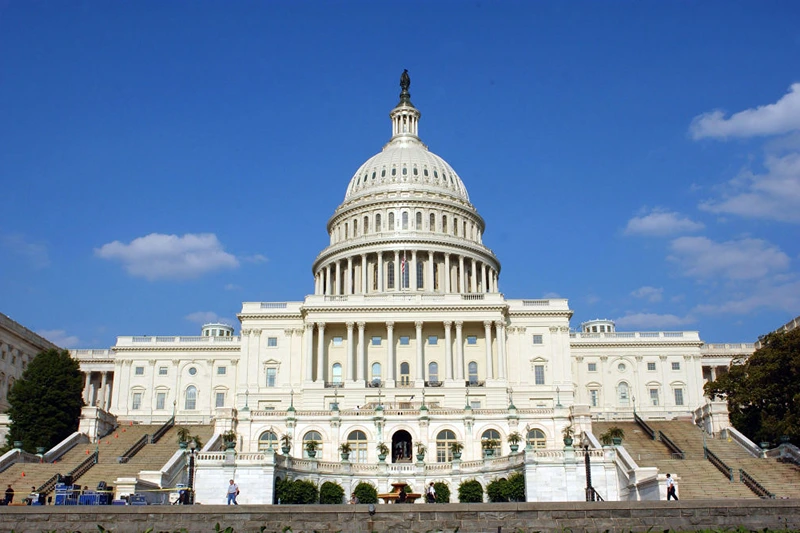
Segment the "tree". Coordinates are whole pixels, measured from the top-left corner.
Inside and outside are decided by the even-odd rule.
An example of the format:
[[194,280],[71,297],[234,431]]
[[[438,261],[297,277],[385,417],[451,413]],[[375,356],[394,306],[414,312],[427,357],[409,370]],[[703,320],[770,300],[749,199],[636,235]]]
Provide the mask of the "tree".
[[320,486],[320,504],[340,504],[344,503],[344,489],[337,482],[327,481]]
[[734,360],[728,372],[705,385],[705,394],[712,398],[727,399],[729,414],[732,425],[755,442],[775,442],[783,435],[788,435],[794,444],[800,444],[800,389],[797,385],[800,381],[800,328],[791,331],[771,333],[762,339],[762,346],[750,358]]
[[479,481],[473,479],[471,480],[466,480],[461,482],[458,488],[458,492],[459,502],[464,503],[483,503],[483,488]]
[[37,447],[51,448],[77,430],[83,402],[82,396],[83,378],[77,361],[71,358],[66,350],[51,349],[38,354],[30,363],[20,379],[16,381],[8,395],[9,408],[8,414],[12,421],[7,439],[9,443],[22,440],[24,450],[33,450]]
[[377,490],[373,486],[368,483],[364,482],[360,482],[355,488],[353,492],[358,499],[360,503],[364,504],[373,503],[373,504],[378,503]]

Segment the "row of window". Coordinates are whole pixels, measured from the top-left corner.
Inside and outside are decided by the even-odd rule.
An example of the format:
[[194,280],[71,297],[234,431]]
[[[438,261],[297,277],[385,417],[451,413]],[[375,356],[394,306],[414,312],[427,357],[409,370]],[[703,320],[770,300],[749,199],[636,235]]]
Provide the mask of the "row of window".
[[[617,387],[617,405],[624,407],[630,405],[631,399],[629,385],[625,382],[621,382]],[[660,406],[660,388],[649,388],[648,391],[649,398],[648,399],[650,405],[655,406]],[[675,406],[684,406],[684,389],[679,387],[672,388],[674,403]],[[600,388],[591,388],[588,393],[591,407],[598,407],[600,400]]]
[[[472,222],[454,216],[449,219],[447,215],[442,215],[439,220],[434,212],[428,214],[427,228],[423,224],[423,211],[416,211],[414,224],[410,224],[410,216],[408,211],[402,211],[399,220],[396,220],[395,213],[390,211],[387,216],[388,222],[385,229],[389,231],[416,229],[422,231],[427,230],[432,232],[451,233],[455,236],[466,237],[477,241],[479,235],[477,226]],[[359,220],[355,218],[339,225],[337,230],[333,230],[331,238],[338,237],[338,241],[361,235],[366,235],[370,233],[371,222],[377,233],[384,230],[382,213],[375,213],[374,218],[369,215],[362,216],[362,226],[359,226]]]
[[[184,410],[197,410],[197,388],[191,384],[185,390],[183,406]],[[156,392],[155,403],[154,410],[163,410],[167,409],[167,392]],[[145,393],[142,391],[133,391],[131,401],[131,410],[140,410],[142,407],[142,401]],[[214,393],[215,407],[218,408],[225,407],[227,394],[225,391],[218,391]]]
[[[367,184],[370,179],[373,183],[379,175],[376,168],[371,173],[367,172],[357,178],[356,185]],[[441,179],[446,184],[449,180],[450,186],[455,187],[455,180],[452,174],[442,168],[441,173]],[[409,170],[407,165],[403,164],[401,168],[401,176],[409,176]],[[423,177],[428,178],[431,176],[427,167],[423,164],[422,173]],[[397,166],[393,166],[390,172],[390,176],[396,178],[398,174]],[[411,170],[413,176],[419,176],[419,169],[415,163]],[[433,179],[439,181],[439,169],[433,169]],[[380,173],[381,178],[387,177],[387,168],[383,167]]]
[[[593,362],[589,362],[587,366],[589,372],[597,372],[597,363]],[[681,362],[671,362],[671,369],[674,371],[681,371]],[[647,371],[656,371],[656,362],[647,362]],[[626,364],[621,362],[617,366],[618,371],[623,372],[627,370]]]

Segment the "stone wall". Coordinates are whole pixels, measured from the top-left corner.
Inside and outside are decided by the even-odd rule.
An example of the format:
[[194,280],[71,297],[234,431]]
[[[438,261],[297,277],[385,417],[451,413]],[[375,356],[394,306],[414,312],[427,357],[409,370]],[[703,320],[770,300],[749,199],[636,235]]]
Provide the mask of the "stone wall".
[[494,533],[500,531],[511,533],[531,533],[535,531],[561,533],[568,527],[573,531],[598,531],[643,532],[649,529],[658,530],[691,531],[704,528],[723,529],[741,527],[753,530],[766,528],[800,530],[800,500],[750,500],[728,501],[709,500],[670,502],[583,502],[499,504],[375,505],[375,515],[370,516],[367,505],[345,506],[239,506],[197,505],[190,508],[181,506],[69,507],[34,507],[16,506],[4,507],[0,517],[0,530],[21,533],[96,531],[98,524],[115,533],[141,533],[151,527],[156,532],[164,531],[213,532],[217,523],[223,528],[230,526],[236,533],[255,532],[283,532],[288,525],[293,533],[330,532],[434,532],[453,533],[457,527],[460,533]]

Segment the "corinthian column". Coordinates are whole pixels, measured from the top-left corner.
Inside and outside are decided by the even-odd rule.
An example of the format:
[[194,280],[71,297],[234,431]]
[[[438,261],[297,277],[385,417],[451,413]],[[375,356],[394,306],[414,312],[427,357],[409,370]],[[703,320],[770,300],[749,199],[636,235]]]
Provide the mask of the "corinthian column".
[[387,366],[386,379],[392,382],[395,378],[395,346],[393,338],[393,334],[394,322],[389,321],[386,322],[388,347],[387,356]]
[[486,379],[493,379],[492,345],[492,335],[491,337],[492,322],[487,320],[488,321],[484,321],[485,334],[486,352]]
[[324,337],[325,323],[323,322],[317,323],[318,333],[317,362],[317,372],[316,381],[321,382],[325,382],[325,341]]
[[416,351],[417,359],[416,364],[417,368],[416,375],[417,380],[424,382],[425,377],[423,355],[423,344],[422,333],[423,321],[415,321],[416,335]]
[[463,343],[463,321],[455,321],[456,329],[456,378],[460,380],[464,380],[464,366]]
[[445,339],[445,346],[446,350],[445,361],[445,378],[448,380],[453,380],[452,350],[451,333],[452,321],[444,321]]
[[313,343],[314,323],[306,323],[305,326],[306,343],[305,380],[309,382],[313,380]]
[[500,379],[506,379],[506,352],[505,347],[506,343],[505,326],[502,320],[495,323],[498,346],[498,371]]
[[359,340],[358,345],[357,370],[357,379],[363,382],[364,378],[365,350],[365,322],[357,322],[358,330],[358,336]]
[[353,334],[354,322],[346,322],[347,332],[347,380],[352,382],[355,378],[355,354],[353,338]]

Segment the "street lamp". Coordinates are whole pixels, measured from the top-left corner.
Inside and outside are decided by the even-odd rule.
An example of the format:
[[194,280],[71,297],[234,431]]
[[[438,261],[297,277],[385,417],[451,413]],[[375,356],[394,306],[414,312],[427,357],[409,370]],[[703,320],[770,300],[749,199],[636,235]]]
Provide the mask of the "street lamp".
[[190,505],[194,504],[194,480],[195,460],[196,448],[197,444],[195,440],[192,440],[189,446],[189,461],[188,484],[188,495],[186,503]]
[[595,501],[595,492],[592,486],[591,479],[591,473],[590,454],[589,450],[590,442],[585,432],[583,434],[582,443],[584,450],[584,456],[585,470],[586,482],[585,497],[586,501]]

